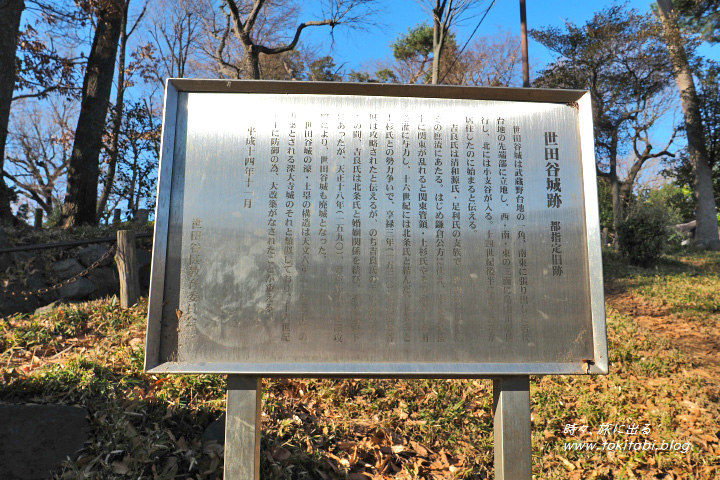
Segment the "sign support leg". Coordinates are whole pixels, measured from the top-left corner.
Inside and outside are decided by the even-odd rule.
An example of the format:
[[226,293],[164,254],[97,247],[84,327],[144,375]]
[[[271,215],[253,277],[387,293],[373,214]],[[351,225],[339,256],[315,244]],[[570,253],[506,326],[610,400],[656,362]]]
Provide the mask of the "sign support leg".
[[235,375],[228,375],[227,383],[228,385],[225,436],[224,463],[224,478],[228,480],[259,480],[260,462],[261,404],[262,383],[260,378],[251,376]]
[[529,376],[513,376],[493,379],[494,459],[495,479],[500,480],[530,480],[532,476],[532,460],[530,406]]

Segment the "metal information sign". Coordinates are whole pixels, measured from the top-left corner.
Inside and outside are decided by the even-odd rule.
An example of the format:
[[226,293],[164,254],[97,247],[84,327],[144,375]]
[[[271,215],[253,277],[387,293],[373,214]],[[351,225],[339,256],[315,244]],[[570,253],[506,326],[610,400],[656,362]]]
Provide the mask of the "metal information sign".
[[245,82],[170,80],[167,91],[150,298],[147,368],[154,372],[208,372],[276,376],[309,375],[459,377],[517,374],[607,373],[607,360],[595,172],[589,95],[580,91],[279,82]]
[[156,373],[228,373],[225,478],[259,478],[261,376],[493,377],[496,479],[531,478],[529,374],[607,373],[608,369],[591,109],[588,93],[576,91],[361,84],[198,80],[167,81],[148,319],[146,370]]

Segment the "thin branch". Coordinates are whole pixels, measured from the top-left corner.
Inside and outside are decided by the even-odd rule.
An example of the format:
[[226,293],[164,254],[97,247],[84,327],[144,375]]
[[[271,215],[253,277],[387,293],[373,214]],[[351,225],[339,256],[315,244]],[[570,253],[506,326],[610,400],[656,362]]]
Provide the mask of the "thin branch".
[[299,40],[302,30],[308,27],[317,26],[329,26],[334,27],[338,24],[335,20],[329,19],[319,21],[304,22],[298,25],[295,35],[291,43],[278,47],[270,48],[263,45],[257,45],[256,48],[260,53],[269,54],[277,54],[292,50],[295,48]]

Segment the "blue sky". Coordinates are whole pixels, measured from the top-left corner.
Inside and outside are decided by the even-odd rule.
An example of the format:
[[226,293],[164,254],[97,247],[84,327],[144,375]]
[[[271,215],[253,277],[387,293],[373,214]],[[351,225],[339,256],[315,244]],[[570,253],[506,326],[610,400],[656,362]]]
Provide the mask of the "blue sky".
[[[345,63],[346,70],[358,70],[372,61],[391,57],[390,43],[410,28],[424,21],[432,21],[415,0],[389,0],[382,3],[386,13],[382,20],[385,25],[381,28],[375,28],[368,32],[350,31],[340,28],[335,32],[335,45],[333,51],[328,51],[335,59],[338,65]],[[610,1],[574,0],[526,0],[528,29],[552,26],[562,26],[567,19],[576,24],[582,24],[591,18],[594,12],[616,3]],[[519,0],[496,0],[478,30],[476,36],[496,34],[499,29],[509,30],[516,35],[520,35]],[[542,46],[530,40],[529,51],[531,65],[538,69],[553,60],[552,55]],[[462,45],[480,21],[480,15],[464,22],[457,29],[458,40]],[[316,45],[328,44],[329,40],[327,28],[307,29],[308,34],[306,39]],[[649,12],[654,0],[633,0],[628,2],[628,6],[642,12]],[[720,59],[720,46],[703,48],[703,54]],[[481,14],[493,0],[485,0],[477,10]]]
[[[328,29],[324,28],[308,29],[305,39],[315,47],[327,50],[321,54],[331,54],[338,66],[344,64],[344,71],[359,70],[372,71],[374,61],[391,58],[390,43],[410,28],[424,21],[430,23],[431,19],[415,0],[390,0],[383,2],[386,13],[383,18],[384,26],[365,32],[337,28],[335,35],[335,43],[331,51],[329,45],[330,39]],[[590,0],[526,0],[528,30],[553,26],[562,27],[567,20],[580,25],[591,19],[595,12],[619,2]],[[495,35],[500,30],[509,31],[516,35],[520,34],[519,0],[496,0],[474,37]],[[673,123],[681,122],[678,99],[676,112],[669,112],[651,134],[653,145],[664,145],[670,136]],[[553,55],[541,45],[529,38],[529,53],[531,69],[531,82],[535,73],[554,60]],[[464,44],[480,20],[484,11],[493,0],[485,0],[477,10],[481,14],[458,25],[456,32],[459,44]],[[638,182],[663,182],[657,175],[662,166],[657,162],[645,165]],[[656,0],[630,0],[626,4],[642,13],[651,11],[651,6]],[[703,45],[699,51],[702,56],[720,60],[720,45]],[[685,145],[685,138],[676,138],[672,151]]]

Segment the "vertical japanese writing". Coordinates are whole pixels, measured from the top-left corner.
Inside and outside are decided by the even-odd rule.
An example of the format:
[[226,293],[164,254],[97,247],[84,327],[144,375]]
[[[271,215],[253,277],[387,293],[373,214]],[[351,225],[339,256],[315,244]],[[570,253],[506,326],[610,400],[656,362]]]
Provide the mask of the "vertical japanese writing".
[[452,200],[451,219],[452,253],[452,260],[454,268],[453,273],[453,296],[454,338],[454,342],[461,342],[463,337],[463,325],[462,290],[461,281],[462,275],[461,248],[461,218],[460,201],[459,197],[461,185],[460,178],[460,129],[458,123],[452,123],[450,129],[450,136],[449,140],[450,152],[450,180]]
[[378,266],[379,252],[378,230],[372,227],[369,231],[369,262],[368,275],[369,289],[367,307],[367,325],[368,331],[375,332],[376,315],[378,309],[377,304],[378,294],[377,290],[379,270]]
[[424,342],[429,342],[431,334],[429,320],[430,322],[429,301],[428,274],[429,270],[428,261],[428,242],[424,236],[420,240],[419,253],[419,267],[418,269],[420,273],[420,306],[421,318],[425,320],[421,332],[421,340]]
[[359,285],[361,281],[361,268],[360,264],[361,252],[361,243],[362,235],[361,231],[362,195],[362,156],[363,136],[362,125],[358,117],[353,126],[353,145],[355,145],[353,151],[352,174],[352,208],[353,214],[351,224],[351,254],[352,258],[351,277],[353,286],[351,300],[351,310],[352,320],[350,329],[353,341],[357,341],[361,330],[360,315]]
[[460,192],[460,171],[459,148],[460,143],[459,136],[459,129],[458,124],[453,123],[450,128],[450,175],[451,192],[453,198],[457,198],[457,196]]
[[369,213],[368,215],[370,219],[376,219],[378,215],[378,163],[377,159],[378,139],[377,114],[371,113],[369,119],[368,144],[367,142],[368,152],[369,196]]
[[552,256],[552,266],[553,276],[563,276],[562,249],[562,240],[561,221],[551,221],[550,224],[551,246],[552,250],[551,254]]
[[521,130],[519,125],[513,125],[513,148],[515,196],[516,204],[517,235],[516,239],[517,245],[517,279],[518,283],[517,287],[519,296],[518,301],[520,311],[521,335],[524,342],[530,342],[530,336],[528,318],[529,299],[528,298],[528,278],[527,251],[525,227],[524,164],[523,166],[522,135]]
[[559,151],[557,140],[557,133],[553,131],[548,131],[544,133],[545,147],[545,155],[547,179],[546,187],[547,191],[547,208],[558,208],[562,205]]
[[274,174],[275,176],[279,176],[279,166],[280,144],[280,137],[277,120],[276,120],[270,134],[270,173]]
[[282,266],[284,270],[283,277],[283,286],[286,302],[283,309],[282,334],[282,340],[287,342],[291,340],[290,310],[293,288],[293,270],[295,253],[294,236],[294,215],[296,199],[295,194],[297,133],[295,115],[292,114],[288,126],[288,137],[286,153],[286,180],[285,203],[285,231]]
[[[550,209],[558,209],[562,204],[562,196],[558,136],[556,132],[552,131],[545,131],[544,136],[546,169],[547,175],[547,207]],[[551,221],[550,226],[552,268],[553,276],[563,276],[562,255],[562,242],[561,221]]]
[[277,280],[276,275],[276,256],[277,252],[276,248],[277,238],[278,196],[278,186],[276,182],[272,181],[268,196],[268,236],[266,254],[267,257],[265,307],[266,313],[271,319],[274,312],[274,292]]
[[475,134],[474,117],[468,116],[465,120],[465,146],[466,168],[468,199],[467,205],[468,217],[468,227],[475,232],[477,232],[477,215],[476,182],[476,166],[475,157],[476,153],[475,148]]
[[419,186],[418,195],[418,208],[419,212],[418,229],[423,230],[428,229],[428,201],[427,178],[427,134],[425,125],[422,121],[422,115],[417,127],[417,147],[418,179]]
[[464,331],[464,312],[462,306],[462,291],[463,289],[461,281],[463,277],[462,272],[462,248],[461,244],[460,211],[460,201],[452,201],[452,239],[453,243],[452,256],[454,268],[453,279],[453,301],[455,328],[454,337],[455,342],[460,343],[463,341]]
[[345,268],[344,262],[345,244],[345,233],[344,229],[345,213],[345,199],[343,191],[345,183],[345,166],[347,149],[346,128],[342,115],[338,115],[336,129],[337,139],[334,152],[338,163],[335,179],[337,189],[334,208],[336,225],[335,246],[336,261],[335,266],[335,288],[336,296],[333,320],[333,341],[339,343],[343,342],[343,334],[344,330],[343,319],[345,311],[343,304],[345,291],[344,292]]
[[[435,200],[435,250],[436,284],[439,289],[445,289],[445,240],[444,236],[445,230],[444,199],[444,178],[443,149],[444,145],[443,136],[443,125],[440,117],[437,117],[433,126],[433,153],[435,169],[434,171],[436,187]],[[444,342],[446,333],[443,324],[438,325],[436,340],[438,342]],[[445,312],[445,300],[441,294],[437,300],[439,313],[442,319]]]
[[428,216],[428,205],[429,201],[428,196],[427,175],[427,130],[421,114],[417,127],[417,154],[418,182],[419,186],[418,191],[418,226],[420,237],[418,268],[420,275],[420,307],[421,317],[424,321],[420,335],[423,342],[430,342],[430,324],[428,276],[429,269],[428,258],[428,239],[424,236],[429,227]]
[[301,249],[300,270],[305,273],[309,265],[310,253],[310,239],[311,219],[312,191],[310,179],[310,174],[312,171],[313,157],[314,153],[313,148],[313,133],[311,121],[306,121],[303,133],[304,146],[303,147],[303,182],[304,186],[302,191],[301,208]]
[[489,341],[493,341],[496,337],[497,333],[496,317],[495,312],[495,280],[496,276],[495,253],[495,245],[494,232],[488,228],[485,240],[485,248],[486,256],[485,260],[486,268],[486,289],[488,320],[488,337]]
[[192,329],[196,325],[198,292],[199,275],[202,263],[202,257],[201,253],[202,247],[202,220],[199,218],[193,218],[190,234],[190,253],[187,271],[187,286],[185,321],[185,325],[188,329]]
[[[302,192],[301,204],[300,247],[301,253],[299,271],[306,274],[310,263],[311,251],[311,243],[310,239],[311,229],[312,191],[310,177],[313,168],[314,146],[314,137],[312,121],[305,121],[305,126],[303,132],[303,162],[302,166],[303,182],[304,186]],[[299,340],[305,341],[307,337],[308,295],[302,295],[299,299],[299,311],[298,334]],[[307,283],[307,275],[300,275],[299,277],[304,287]]]
[[272,176],[271,186],[268,193],[268,235],[266,255],[267,259],[266,280],[265,307],[266,313],[270,319],[273,317],[275,308],[274,303],[277,274],[276,264],[277,246],[278,206],[279,195],[278,183],[280,174],[279,171],[280,137],[277,120],[275,120],[270,135],[270,173]]
[[394,125],[389,114],[385,127],[385,140],[386,148],[385,152],[386,168],[386,197],[393,205],[395,196],[394,188],[395,164],[395,138]]
[[[513,290],[512,246],[511,241],[511,233],[507,223],[503,223],[503,228],[501,233],[502,251],[502,284],[503,306],[503,320],[504,340],[508,342],[512,340],[513,300],[512,296]],[[509,214],[505,212],[501,213],[501,220],[505,222],[509,221]]]
[[483,201],[484,205],[485,219],[489,224],[493,224],[493,212],[492,205],[493,199],[492,176],[492,168],[490,146],[490,134],[489,119],[482,116],[480,122],[482,146],[481,150],[483,171]]
[[247,135],[245,139],[246,152],[244,160],[245,193],[245,197],[243,203],[243,208],[252,208],[252,198],[253,194],[252,185],[254,179],[255,173],[256,136],[256,127],[249,127],[247,130]]
[[328,157],[330,152],[329,137],[329,114],[323,112],[320,116],[320,142],[321,148],[319,172],[318,219],[319,219],[318,236],[318,255],[324,259],[327,259],[328,229],[329,175],[330,177]]
[[508,211],[510,198],[508,176],[507,148],[506,143],[507,139],[505,119],[500,116],[496,121],[496,134],[498,150],[498,170],[500,183],[499,188],[499,199],[501,203],[501,221],[502,225],[501,236],[502,268],[501,272],[502,284],[502,307],[504,340],[508,342],[512,340],[513,300],[512,296],[513,290],[512,246],[511,231],[508,225],[510,218]]
[[[397,307],[395,276],[395,258],[396,254],[395,235],[395,210],[389,209],[385,212],[385,257],[386,297],[385,330],[386,342],[395,343],[395,315]],[[395,193],[395,133],[391,115],[388,114],[384,132],[385,140],[385,195],[390,204],[394,205]]]
[[[369,185],[369,195],[368,218],[378,225],[378,175],[379,175],[377,158],[379,145],[378,140],[377,113],[369,113],[369,119],[367,141]],[[378,302],[374,301],[378,296],[377,288],[378,284],[379,268],[379,233],[377,228],[370,228],[369,233],[369,264],[368,277],[370,286],[368,306],[367,310],[368,326],[369,331],[375,331],[376,314]]]
[[505,119],[501,117],[497,119],[496,131],[497,135],[498,161],[498,173],[500,182],[498,191],[502,209],[508,205],[509,198],[508,177],[508,171],[506,141]]
[[411,274],[411,250],[412,246],[411,233],[411,205],[410,172],[410,131],[409,116],[406,115],[403,120],[401,128],[401,139],[403,183],[401,208],[402,212],[402,253],[403,257],[402,276],[403,306],[402,329],[404,342],[410,342],[412,329],[411,318],[412,295]]
[[386,297],[385,318],[385,334],[387,343],[395,343],[394,322],[396,306],[395,281],[395,214],[394,210],[387,210],[385,217],[385,288]]

